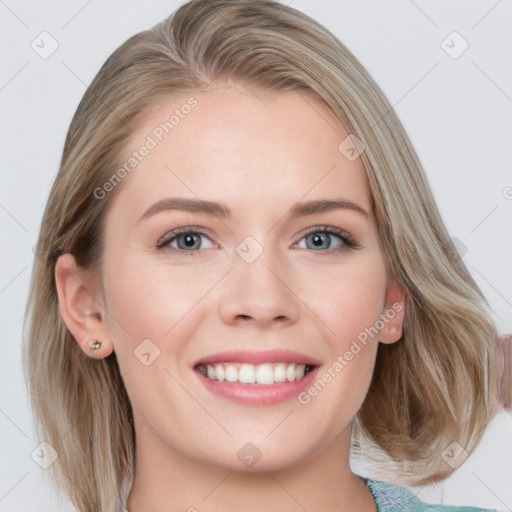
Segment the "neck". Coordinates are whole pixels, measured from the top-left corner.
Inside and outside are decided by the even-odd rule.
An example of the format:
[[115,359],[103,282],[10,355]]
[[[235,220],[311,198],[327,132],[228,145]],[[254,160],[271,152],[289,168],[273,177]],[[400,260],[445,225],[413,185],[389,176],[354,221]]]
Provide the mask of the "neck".
[[349,463],[350,447],[350,426],[320,451],[313,454],[293,465],[270,470],[242,472],[188,457],[181,452],[170,447],[148,429],[144,432],[137,430],[137,451],[135,477],[127,505],[128,512],[160,512],[172,509],[193,512],[211,512],[232,509],[234,503],[239,512],[254,512],[262,510],[279,510],[283,512],[321,510],[325,512],[375,512],[377,508],[372,494],[360,478],[351,471]]

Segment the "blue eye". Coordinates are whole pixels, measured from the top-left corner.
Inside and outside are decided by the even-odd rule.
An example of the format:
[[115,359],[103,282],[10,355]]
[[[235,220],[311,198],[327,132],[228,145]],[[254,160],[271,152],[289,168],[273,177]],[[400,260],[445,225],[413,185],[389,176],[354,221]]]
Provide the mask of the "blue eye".
[[[360,248],[356,241],[352,238],[344,231],[338,228],[325,226],[311,228],[303,234],[296,246],[300,248],[312,249],[316,252],[336,253],[350,249],[356,249]],[[191,227],[184,227],[172,231],[163,236],[156,244],[156,248],[162,250],[168,248],[172,250],[191,254],[201,249],[205,249],[214,247],[213,243],[204,230]],[[300,244],[303,240],[306,242],[305,246]],[[202,240],[207,240],[206,247]]]
[[[188,227],[177,229],[167,234],[157,243],[156,247],[159,249],[163,249],[167,247],[171,247],[171,249],[178,250],[185,252],[194,252],[202,248],[209,248],[213,247],[213,243],[208,247],[204,247],[200,237],[203,237],[210,241],[203,231],[193,228]],[[171,246],[175,241],[178,247]]]
[[[341,229],[333,227],[324,226],[322,227],[316,227],[308,230],[301,239],[306,241],[306,248],[318,249],[314,252],[319,252],[326,251],[330,253],[334,253],[342,251],[348,248],[355,249],[359,248],[359,246],[354,239]],[[333,236],[335,240],[335,248],[332,247],[333,241]],[[308,247],[308,240],[311,243]]]

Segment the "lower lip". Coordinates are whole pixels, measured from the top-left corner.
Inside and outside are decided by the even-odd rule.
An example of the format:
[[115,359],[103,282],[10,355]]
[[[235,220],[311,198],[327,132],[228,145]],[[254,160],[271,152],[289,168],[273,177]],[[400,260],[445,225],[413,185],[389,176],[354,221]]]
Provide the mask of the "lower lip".
[[222,381],[217,381],[203,376],[198,370],[194,370],[202,384],[215,395],[232,400],[239,403],[260,406],[265,405],[270,405],[286,401],[296,397],[313,383],[318,372],[318,365],[301,379],[297,381],[268,385],[233,383]]

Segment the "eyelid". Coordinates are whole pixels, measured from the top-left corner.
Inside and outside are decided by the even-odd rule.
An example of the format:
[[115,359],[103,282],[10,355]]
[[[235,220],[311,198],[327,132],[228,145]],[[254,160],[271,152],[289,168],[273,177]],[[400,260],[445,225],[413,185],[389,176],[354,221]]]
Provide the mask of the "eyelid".
[[356,240],[345,230],[341,228],[335,226],[327,225],[317,225],[307,228],[298,234],[299,240],[300,240],[309,234],[317,232],[325,232],[337,235],[347,240],[357,246]]

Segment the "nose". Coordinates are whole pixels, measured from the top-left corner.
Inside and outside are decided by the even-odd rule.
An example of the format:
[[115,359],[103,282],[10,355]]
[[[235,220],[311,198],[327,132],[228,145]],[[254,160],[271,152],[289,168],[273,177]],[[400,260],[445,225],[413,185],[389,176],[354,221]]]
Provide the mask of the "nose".
[[274,325],[283,327],[297,322],[300,314],[300,299],[294,291],[294,280],[289,270],[285,271],[283,267],[269,250],[265,250],[253,263],[248,263],[235,254],[234,267],[224,280],[218,305],[221,318],[226,324],[237,325],[254,324],[261,328],[268,328]]

